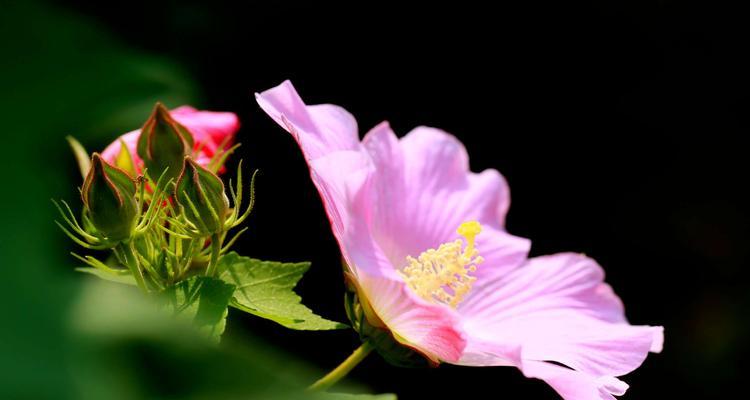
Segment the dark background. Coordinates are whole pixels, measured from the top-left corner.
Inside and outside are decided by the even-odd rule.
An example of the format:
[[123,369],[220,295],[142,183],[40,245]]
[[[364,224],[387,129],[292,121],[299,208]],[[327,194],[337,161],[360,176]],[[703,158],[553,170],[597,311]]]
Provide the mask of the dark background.
[[[307,304],[329,318],[344,320],[339,253],[302,157],[293,140],[258,109],[252,94],[291,79],[307,104],[327,102],[344,106],[357,117],[362,134],[385,118],[400,135],[419,125],[437,126],[458,136],[468,148],[473,171],[496,167],[509,180],[514,198],[507,225],[511,233],[533,239],[532,256],[572,250],[593,256],[607,270],[608,280],[623,299],[631,323],[666,326],[665,352],[650,356],[642,367],[624,379],[632,386],[625,398],[723,398],[746,372],[748,287],[744,270],[748,263],[747,152],[742,139],[748,130],[748,77],[746,20],[740,10],[716,2],[660,1],[527,2],[479,7],[464,2],[408,8],[377,3],[357,7],[327,4],[302,5],[210,1],[123,2],[56,1],[59,11],[93,20],[99,32],[106,32],[123,46],[177,63],[198,88],[197,107],[237,112],[242,122],[240,155],[248,165],[261,170],[257,188],[258,203],[247,234],[236,247],[241,253],[259,258],[290,261],[311,260],[314,265],[298,289]],[[511,368],[470,369],[447,366],[426,370],[396,369],[373,355],[350,375],[376,392],[395,392],[403,399],[457,397],[478,397],[552,399],[557,397],[544,383],[527,379]],[[331,369],[359,344],[353,332],[293,332],[241,313],[230,313],[228,335],[240,337],[252,332],[324,369]],[[119,131],[85,144],[91,149],[102,149]],[[72,157],[64,158],[71,181],[78,179]]]

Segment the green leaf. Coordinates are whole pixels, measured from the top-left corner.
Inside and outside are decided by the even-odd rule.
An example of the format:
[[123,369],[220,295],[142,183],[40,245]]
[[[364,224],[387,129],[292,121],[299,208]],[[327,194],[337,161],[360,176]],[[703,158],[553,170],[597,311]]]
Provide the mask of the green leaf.
[[225,328],[227,312],[230,300],[235,290],[235,286],[214,278],[199,276],[194,276],[162,291],[162,297],[167,308],[174,312],[177,316],[190,320],[198,329],[209,337],[218,342]]
[[348,327],[344,324],[325,319],[315,314],[308,308],[301,303],[301,298],[292,290],[310,266],[310,262],[294,263],[287,263],[264,261],[240,256],[232,251],[220,259],[218,269],[221,279],[237,288],[231,303],[233,307],[260,317],[271,320],[291,329],[304,330],[323,330],[342,329]]

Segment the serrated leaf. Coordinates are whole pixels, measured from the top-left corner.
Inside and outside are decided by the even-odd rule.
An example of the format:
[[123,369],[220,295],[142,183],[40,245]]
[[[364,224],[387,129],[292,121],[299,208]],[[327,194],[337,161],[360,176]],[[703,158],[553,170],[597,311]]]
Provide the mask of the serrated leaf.
[[226,323],[227,310],[230,301],[235,290],[235,286],[218,279],[201,276],[194,276],[162,291],[162,298],[166,307],[179,317],[191,320],[198,329],[217,342],[224,331]]
[[317,315],[307,307],[301,303],[301,298],[292,290],[310,266],[310,262],[292,263],[284,263],[258,260],[240,256],[232,251],[220,259],[218,269],[221,279],[237,288],[231,302],[233,307],[260,317],[271,320],[291,329],[304,330],[329,330],[347,328],[345,324],[328,320]]

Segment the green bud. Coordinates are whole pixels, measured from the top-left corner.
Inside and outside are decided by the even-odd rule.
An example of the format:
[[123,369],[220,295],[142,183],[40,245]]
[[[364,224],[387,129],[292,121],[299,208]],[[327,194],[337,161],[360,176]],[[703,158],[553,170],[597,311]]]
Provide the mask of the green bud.
[[91,166],[81,191],[83,202],[89,213],[91,223],[107,240],[115,242],[125,240],[131,236],[135,227],[139,215],[136,197],[136,187],[135,183],[126,172],[105,162],[98,153],[94,153],[91,160]]
[[185,157],[182,171],[176,183],[175,194],[175,199],[182,209],[187,220],[194,225],[200,234],[207,235],[218,233],[224,230],[224,224],[229,214],[229,201],[225,193],[224,184],[218,176],[198,164],[189,157]]
[[184,157],[189,154],[193,146],[193,137],[187,129],[173,119],[163,104],[157,102],[151,115],[142,128],[137,144],[137,153],[143,161],[152,179],[157,179],[167,170],[166,179],[174,178],[178,176]]

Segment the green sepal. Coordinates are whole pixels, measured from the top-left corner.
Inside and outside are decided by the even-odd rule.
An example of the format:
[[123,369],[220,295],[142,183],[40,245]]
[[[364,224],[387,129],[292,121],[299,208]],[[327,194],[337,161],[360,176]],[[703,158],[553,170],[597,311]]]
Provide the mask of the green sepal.
[[139,213],[136,197],[136,185],[134,180],[124,171],[105,162],[98,153],[94,153],[91,160],[91,167],[81,190],[82,200],[86,208],[89,220],[98,233],[110,242],[117,242],[130,238],[135,228]]
[[107,272],[100,269],[95,268],[91,267],[80,267],[75,269],[76,271],[92,275],[106,281],[128,285],[133,286],[137,286],[135,279],[131,274],[116,274]]
[[176,178],[182,166],[184,156],[189,155],[193,145],[193,138],[190,132],[183,126],[175,121],[170,115],[168,110],[161,103],[157,103],[151,115],[142,128],[136,147],[137,152],[152,177],[159,177],[166,171],[166,180]]
[[225,192],[224,185],[220,178],[210,171],[204,168],[188,157],[185,157],[181,173],[175,185],[175,198],[185,217],[201,235],[212,235],[223,231],[225,222],[229,214],[229,200]]
[[169,258],[166,250],[162,249],[156,258],[154,267],[155,271],[163,281],[167,281],[171,278],[170,273],[172,267],[170,264],[171,260]]
[[71,136],[67,136],[66,139],[73,152],[77,162],[82,178],[86,178],[90,169],[90,157],[81,143]]
[[117,155],[115,161],[115,165],[128,173],[134,177],[137,175],[136,167],[130,150],[125,142],[122,138],[119,138],[120,150]]

